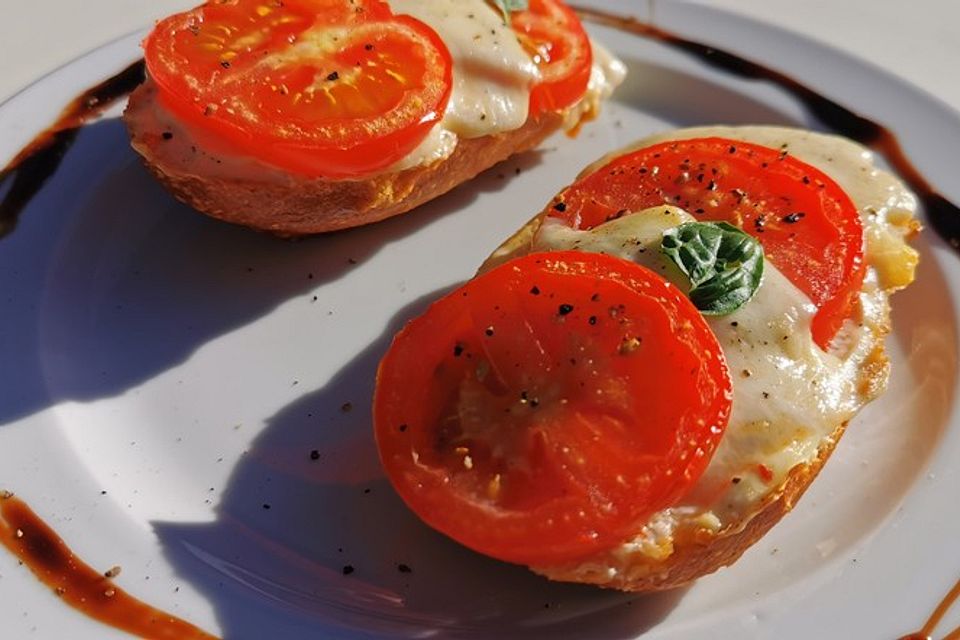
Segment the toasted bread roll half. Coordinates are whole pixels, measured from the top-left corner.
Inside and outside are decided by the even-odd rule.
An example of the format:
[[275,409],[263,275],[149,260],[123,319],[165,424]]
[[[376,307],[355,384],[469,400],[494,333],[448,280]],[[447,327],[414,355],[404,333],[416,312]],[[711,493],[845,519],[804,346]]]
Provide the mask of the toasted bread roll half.
[[[489,256],[472,281],[447,296],[399,334],[380,368],[374,415],[382,462],[403,500],[430,525],[483,554],[524,565],[551,579],[637,592],[676,588],[732,563],[788,513],[824,467],[857,411],[884,391],[890,371],[883,340],[890,330],[889,295],[912,282],[918,255],[906,242],[919,230],[915,198],[896,177],[875,167],[870,152],[847,139],[795,129],[759,127],[695,127],[652,136],[596,162]],[[673,298],[678,292],[694,306],[694,316]],[[690,338],[706,326],[712,339]],[[661,304],[635,298],[638,291]]]
[[[480,0],[336,0],[300,0],[276,4],[240,0],[230,3],[209,3],[161,21],[144,43],[148,78],[131,96],[124,118],[134,147],[151,171],[178,199],[215,218],[286,236],[327,232],[375,222],[410,210],[442,194],[510,156],[532,148],[559,129],[573,130],[596,114],[600,103],[623,79],[625,67],[587,37],[575,14],[559,0],[534,0],[526,10],[512,13],[509,24],[493,4]],[[561,40],[563,56],[548,58],[536,52]]]

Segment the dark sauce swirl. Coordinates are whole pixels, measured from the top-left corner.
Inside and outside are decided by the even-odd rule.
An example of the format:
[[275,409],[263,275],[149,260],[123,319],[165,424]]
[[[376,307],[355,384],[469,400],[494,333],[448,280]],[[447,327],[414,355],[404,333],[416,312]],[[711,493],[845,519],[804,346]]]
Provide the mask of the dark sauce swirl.
[[101,114],[120,99],[128,95],[143,81],[145,65],[142,59],[133,63],[114,76],[88,89],[73,99],[63,110],[55,122],[39,134],[13,158],[9,164],[0,172],[0,193],[4,193],[0,203],[0,239],[10,233],[16,226],[21,212],[56,171],[75,139],[81,127]]
[[35,514],[28,505],[8,492],[4,492],[0,497],[0,544],[10,551],[66,604],[92,618],[141,638],[156,640],[215,640],[214,636],[177,617],[150,606],[132,596],[113,583],[114,572],[109,571],[105,574],[92,568],[75,555],[53,529]]
[[[902,637],[898,640],[931,640],[931,635],[947,612],[960,598],[960,582],[959,580],[938,605],[933,612],[920,631]],[[943,640],[956,640],[960,639],[960,626],[943,637]]]

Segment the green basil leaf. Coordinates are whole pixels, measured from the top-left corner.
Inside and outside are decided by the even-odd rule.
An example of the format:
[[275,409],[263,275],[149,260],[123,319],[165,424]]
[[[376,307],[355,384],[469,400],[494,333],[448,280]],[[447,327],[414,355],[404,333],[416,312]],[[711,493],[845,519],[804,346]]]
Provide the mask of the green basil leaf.
[[674,262],[690,280],[691,288],[688,295],[697,308],[705,315],[723,315],[731,313],[750,300],[760,285],[763,273],[764,259],[762,247],[756,239],[730,224],[722,222],[690,222],[666,231],[661,242],[661,251]]
[[509,23],[510,13],[516,11],[523,11],[528,9],[528,0],[493,0],[493,4],[502,12],[505,25]]

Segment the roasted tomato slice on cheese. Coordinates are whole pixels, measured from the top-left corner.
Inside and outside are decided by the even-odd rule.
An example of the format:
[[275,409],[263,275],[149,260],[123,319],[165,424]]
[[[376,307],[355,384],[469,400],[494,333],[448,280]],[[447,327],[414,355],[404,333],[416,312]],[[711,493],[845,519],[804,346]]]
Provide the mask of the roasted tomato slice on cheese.
[[383,465],[400,495],[424,521],[470,548],[503,560],[531,565],[573,560],[620,543],[638,532],[649,515],[677,501],[703,472],[727,424],[731,403],[731,383],[720,347],[701,315],[677,289],[640,265],[605,255],[569,251],[534,254],[514,260],[476,278],[432,305],[425,314],[409,323],[397,336],[380,366],[374,403],[375,432]]
[[432,29],[410,16],[394,16],[385,3],[370,0],[235,0],[210,3],[161,21],[144,43],[148,71],[158,86],[163,104],[203,131],[211,132],[248,154],[297,174],[337,178],[358,176],[387,167],[410,152],[442,117],[451,89],[452,60],[444,44]]
[[827,174],[789,155],[786,151],[722,138],[702,138],[659,143],[621,156],[583,178],[561,193],[551,215],[563,219],[576,228],[589,229],[621,214],[667,203],[683,208],[701,220],[730,222],[759,239],[769,260],[819,308],[812,327],[815,342],[825,350],[845,320],[853,315],[864,278],[863,227],[855,204]]
[[570,106],[582,97],[588,85],[592,64],[592,51],[589,39],[575,13],[560,0],[530,0],[528,10],[513,12],[512,25],[522,45],[538,66],[542,77],[541,82],[532,89],[530,99],[530,113],[534,115],[546,111],[558,111]]

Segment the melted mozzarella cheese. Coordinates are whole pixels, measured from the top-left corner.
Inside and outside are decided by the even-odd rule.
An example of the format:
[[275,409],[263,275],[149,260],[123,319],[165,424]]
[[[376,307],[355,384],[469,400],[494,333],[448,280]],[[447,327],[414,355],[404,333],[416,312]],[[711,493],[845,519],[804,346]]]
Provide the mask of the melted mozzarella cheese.
[[[796,466],[812,462],[840,425],[849,420],[863,404],[882,390],[886,378],[865,373],[886,330],[889,292],[911,281],[917,254],[903,240],[914,228],[915,198],[897,178],[874,167],[871,153],[855,143],[833,136],[777,127],[705,127],[675,131],[643,140],[634,149],[665,140],[717,136],[782,148],[833,177],[849,194],[863,216],[866,231],[868,272],[861,297],[861,318],[846,325],[830,353],[824,352],[813,342],[810,325],[817,307],[769,262],[754,298],[731,315],[707,318],[724,351],[733,381],[734,393],[731,417],[726,431],[705,473],[680,503],[655,515],[634,539],[571,568],[537,567],[544,574],[577,572],[587,581],[604,583],[649,561],[663,560],[671,554],[678,530],[714,533],[739,529],[760,509]],[[620,217],[587,231],[573,230],[557,220],[546,219],[534,235],[529,250],[573,249],[602,252],[638,262],[686,289],[686,280],[658,248],[664,231],[694,219],[688,213],[668,205]],[[621,150],[585,170],[587,174],[628,150]]]
[[[521,46],[509,26],[504,24],[502,14],[485,0],[389,0],[394,12],[409,14],[431,26],[446,43],[454,63],[454,85],[444,119],[413,152],[390,167],[388,171],[397,171],[446,158],[453,152],[458,138],[474,138],[511,131],[521,127],[527,121],[530,91],[540,78],[539,70]],[[587,89],[582,99],[568,109],[565,115],[565,125],[569,130],[598,112],[600,101],[610,96],[625,77],[626,66],[604,48],[592,43],[593,63]]]
[[[682,505],[714,511],[721,523],[735,522],[752,502],[783,481],[791,468],[815,458],[819,442],[852,416],[861,403],[856,387],[856,380],[837,357],[823,352],[813,341],[810,326],[817,309],[804,294],[767,261],[761,286],[749,302],[729,315],[706,318],[723,349],[733,380],[734,397],[729,425],[704,475]],[[533,251],[572,249],[604,253],[633,261],[660,273],[683,289],[688,288],[683,275],[659,249],[664,232],[696,218],[675,207],[657,207],[621,217],[587,231],[578,231],[555,219],[545,221],[534,238]],[[762,463],[771,471],[772,478],[764,479],[756,472]]]
[[[530,90],[541,79],[537,66],[522,48],[510,27],[504,24],[502,14],[485,0],[389,0],[394,13],[411,15],[433,28],[445,43],[453,59],[453,85],[448,105],[442,119],[419,145],[404,157],[382,172],[389,173],[431,164],[445,159],[453,153],[460,138],[474,138],[508,132],[522,127],[527,120]],[[181,169],[188,173],[216,178],[279,182],[290,182],[286,172],[247,156],[224,141],[201,130],[176,116],[154,98],[127,113],[127,117],[138,120],[142,131],[166,131],[173,134],[173,139],[149,151],[164,165]],[[600,100],[609,96],[625,77],[626,67],[605,49],[592,43],[594,58],[589,84],[584,96],[564,114],[566,126],[572,128],[598,111]],[[156,92],[152,81],[147,79],[147,90]],[[310,45],[308,38],[301,46],[305,52]]]
[[624,81],[627,71],[626,65],[612,54],[607,48],[591,40],[592,56],[592,68],[585,95],[566,112],[564,127],[569,131],[574,130],[583,122],[594,118],[599,113],[601,101],[609,98],[617,87]]
[[442,123],[444,128],[462,137],[471,138],[517,129],[527,121],[530,89],[541,79],[538,67],[522,48],[515,34],[499,12],[484,0],[389,0],[394,13],[410,15],[432,27],[443,39],[453,59],[453,86],[449,104]]

